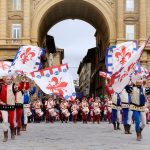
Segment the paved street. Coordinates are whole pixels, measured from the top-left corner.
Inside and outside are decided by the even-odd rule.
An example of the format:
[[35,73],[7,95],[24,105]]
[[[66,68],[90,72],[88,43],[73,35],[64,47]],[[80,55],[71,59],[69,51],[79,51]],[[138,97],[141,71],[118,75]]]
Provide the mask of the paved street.
[[[59,123],[49,124],[42,123],[40,124],[29,124],[27,132],[22,132],[22,135],[14,141],[9,140],[7,143],[0,142],[0,150],[49,150],[103,150],[134,150],[132,149],[139,150],[149,150],[150,146],[150,124],[149,126],[148,124],[143,133],[144,138],[141,142],[137,142],[135,139],[135,133],[133,128],[132,130],[133,134],[131,135],[127,135],[123,134],[123,126],[121,131],[114,131],[111,125],[107,123],[103,123],[99,124],[100,125],[90,123],[86,124],[79,123],[75,124],[71,123],[67,124],[63,124]],[[0,133],[2,136],[2,129],[0,129]],[[2,141],[2,137],[1,135],[0,140],[1,141]]]

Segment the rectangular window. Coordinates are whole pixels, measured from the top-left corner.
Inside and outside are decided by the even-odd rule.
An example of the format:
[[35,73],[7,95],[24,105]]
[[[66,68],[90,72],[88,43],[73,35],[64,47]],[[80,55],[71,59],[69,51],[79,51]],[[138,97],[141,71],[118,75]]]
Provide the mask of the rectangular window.
[[134,0],[126,0],[126,11],[134,11]]
[[21,10],[21,8],[22,0],[13,0],[13,10]]
[[21,38],[21,24],[13,24],[12,27],[12,37],[13,39],[17,39]]
[[135,26],[133,25],[126,25],[126,40],[134,40],[135,38]]

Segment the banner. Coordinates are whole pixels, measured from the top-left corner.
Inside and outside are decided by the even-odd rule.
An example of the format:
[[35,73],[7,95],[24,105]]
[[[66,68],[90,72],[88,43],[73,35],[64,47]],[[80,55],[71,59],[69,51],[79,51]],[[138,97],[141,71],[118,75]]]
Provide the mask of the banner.
[[111,46],[107,49],[106,54],[106,59],[105,61],[107,70],[110,75],[111,75],[121,69],[121,68],[128,60],[129,59],[131,58],[133,54],[137,52],[138,48],[137,46],[137,42],[133,41],[129,41],[131,42],[126,42],[118,44],[115,46]]
[[6,61],[0,61],[0,77],[7,76],[10,74],[8,72],[10,68],[12,62]]
[[14,59],[10,69],[10,72],[15,73],[17,72],[19,74],[24,74],[31,73],[31,72],[39,70],[39,69],[41,66],[41,56],[43,55],[44,51],[45,50],[36,46],[23,46],[19,48]]
[[31,73],[32,78],[35,82],[41,89],[44,93],[49,94],[59,95],[67,100],[71,100],[75,99],[76,94],[75,93],[75,87],[74,85],[72,76],[70,75],[68,71],[68,67],[67,64],[62,65],[48,68]]
[[106,49],[106,52],[105,63],[107,71],[107,72],[111,77],[113,70],[113,55],[112,57],[113,53],[113,48],[117,47],[115,46],[110,46],[110,47]]
[[[114,68],[114,70],[118,70],[117,72],[113,73],[113,75],[111,77],[111,83],[112,87],[115,92],[120,93],[129,82],[131,77],[131,73],[132,75],[136,67],[144,48],[145,48],[145,42],[138,50],[136,53],[133,53],[128,61],[125,61],[127,62],[123,64],[121,69],[119,70]],[[118,66],[115,67],[118,68]]]

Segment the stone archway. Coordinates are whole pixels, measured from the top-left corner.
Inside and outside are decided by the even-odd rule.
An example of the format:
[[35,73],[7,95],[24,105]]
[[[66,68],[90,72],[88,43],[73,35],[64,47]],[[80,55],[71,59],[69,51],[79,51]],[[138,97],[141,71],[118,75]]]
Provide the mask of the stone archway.
[[112,12],[108,5],[104,2],[103,1],[91,0],[56,0],[48,1],[50,0],[45,0],[40,4],[38,8],[34,11],[32,20],[31,29],[31,43],[41,45],[42,41],[43,41],[44,37],[50,28],[57,23],[63,20],[68,19],[80,19],[85,21],[89,23],[94,27],[95,27],[97,31],[101,33],[105,42],[114,43],[116,40],[116,34],[115,17]]

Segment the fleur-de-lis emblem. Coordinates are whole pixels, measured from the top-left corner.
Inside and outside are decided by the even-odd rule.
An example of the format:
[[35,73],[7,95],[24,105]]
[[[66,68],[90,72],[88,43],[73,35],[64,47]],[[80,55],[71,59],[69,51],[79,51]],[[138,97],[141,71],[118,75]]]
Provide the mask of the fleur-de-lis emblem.
[[0,68],[3,70],[7,70],[11,67],[3,61],[0,61]]
[[21,60],[23,64],[27,63],[28,61],[32,60],[32,58],[36,55],[34,51],[32,51],[30,47],[28,48],[27,48],[25,52],[20,55]]
[[121,48],[121,52],[116,52],[115,55],[116,59],[117,57],[117,61],[119,61],[121,65],[123,65],[127,62],[127,58],[128,60],[131,56],[131,52],[128,52],[125,46],[122,46]]
[[46,88],[52,92],[54,94],[60,94],[62,96],[65,94],[63,93],[67,91],[63,88],[66,88],[68,84],[67,82],[63,82],[61,81],[62,79],[61,77],[59,82],[58,78],[54,77],[53,77]]

